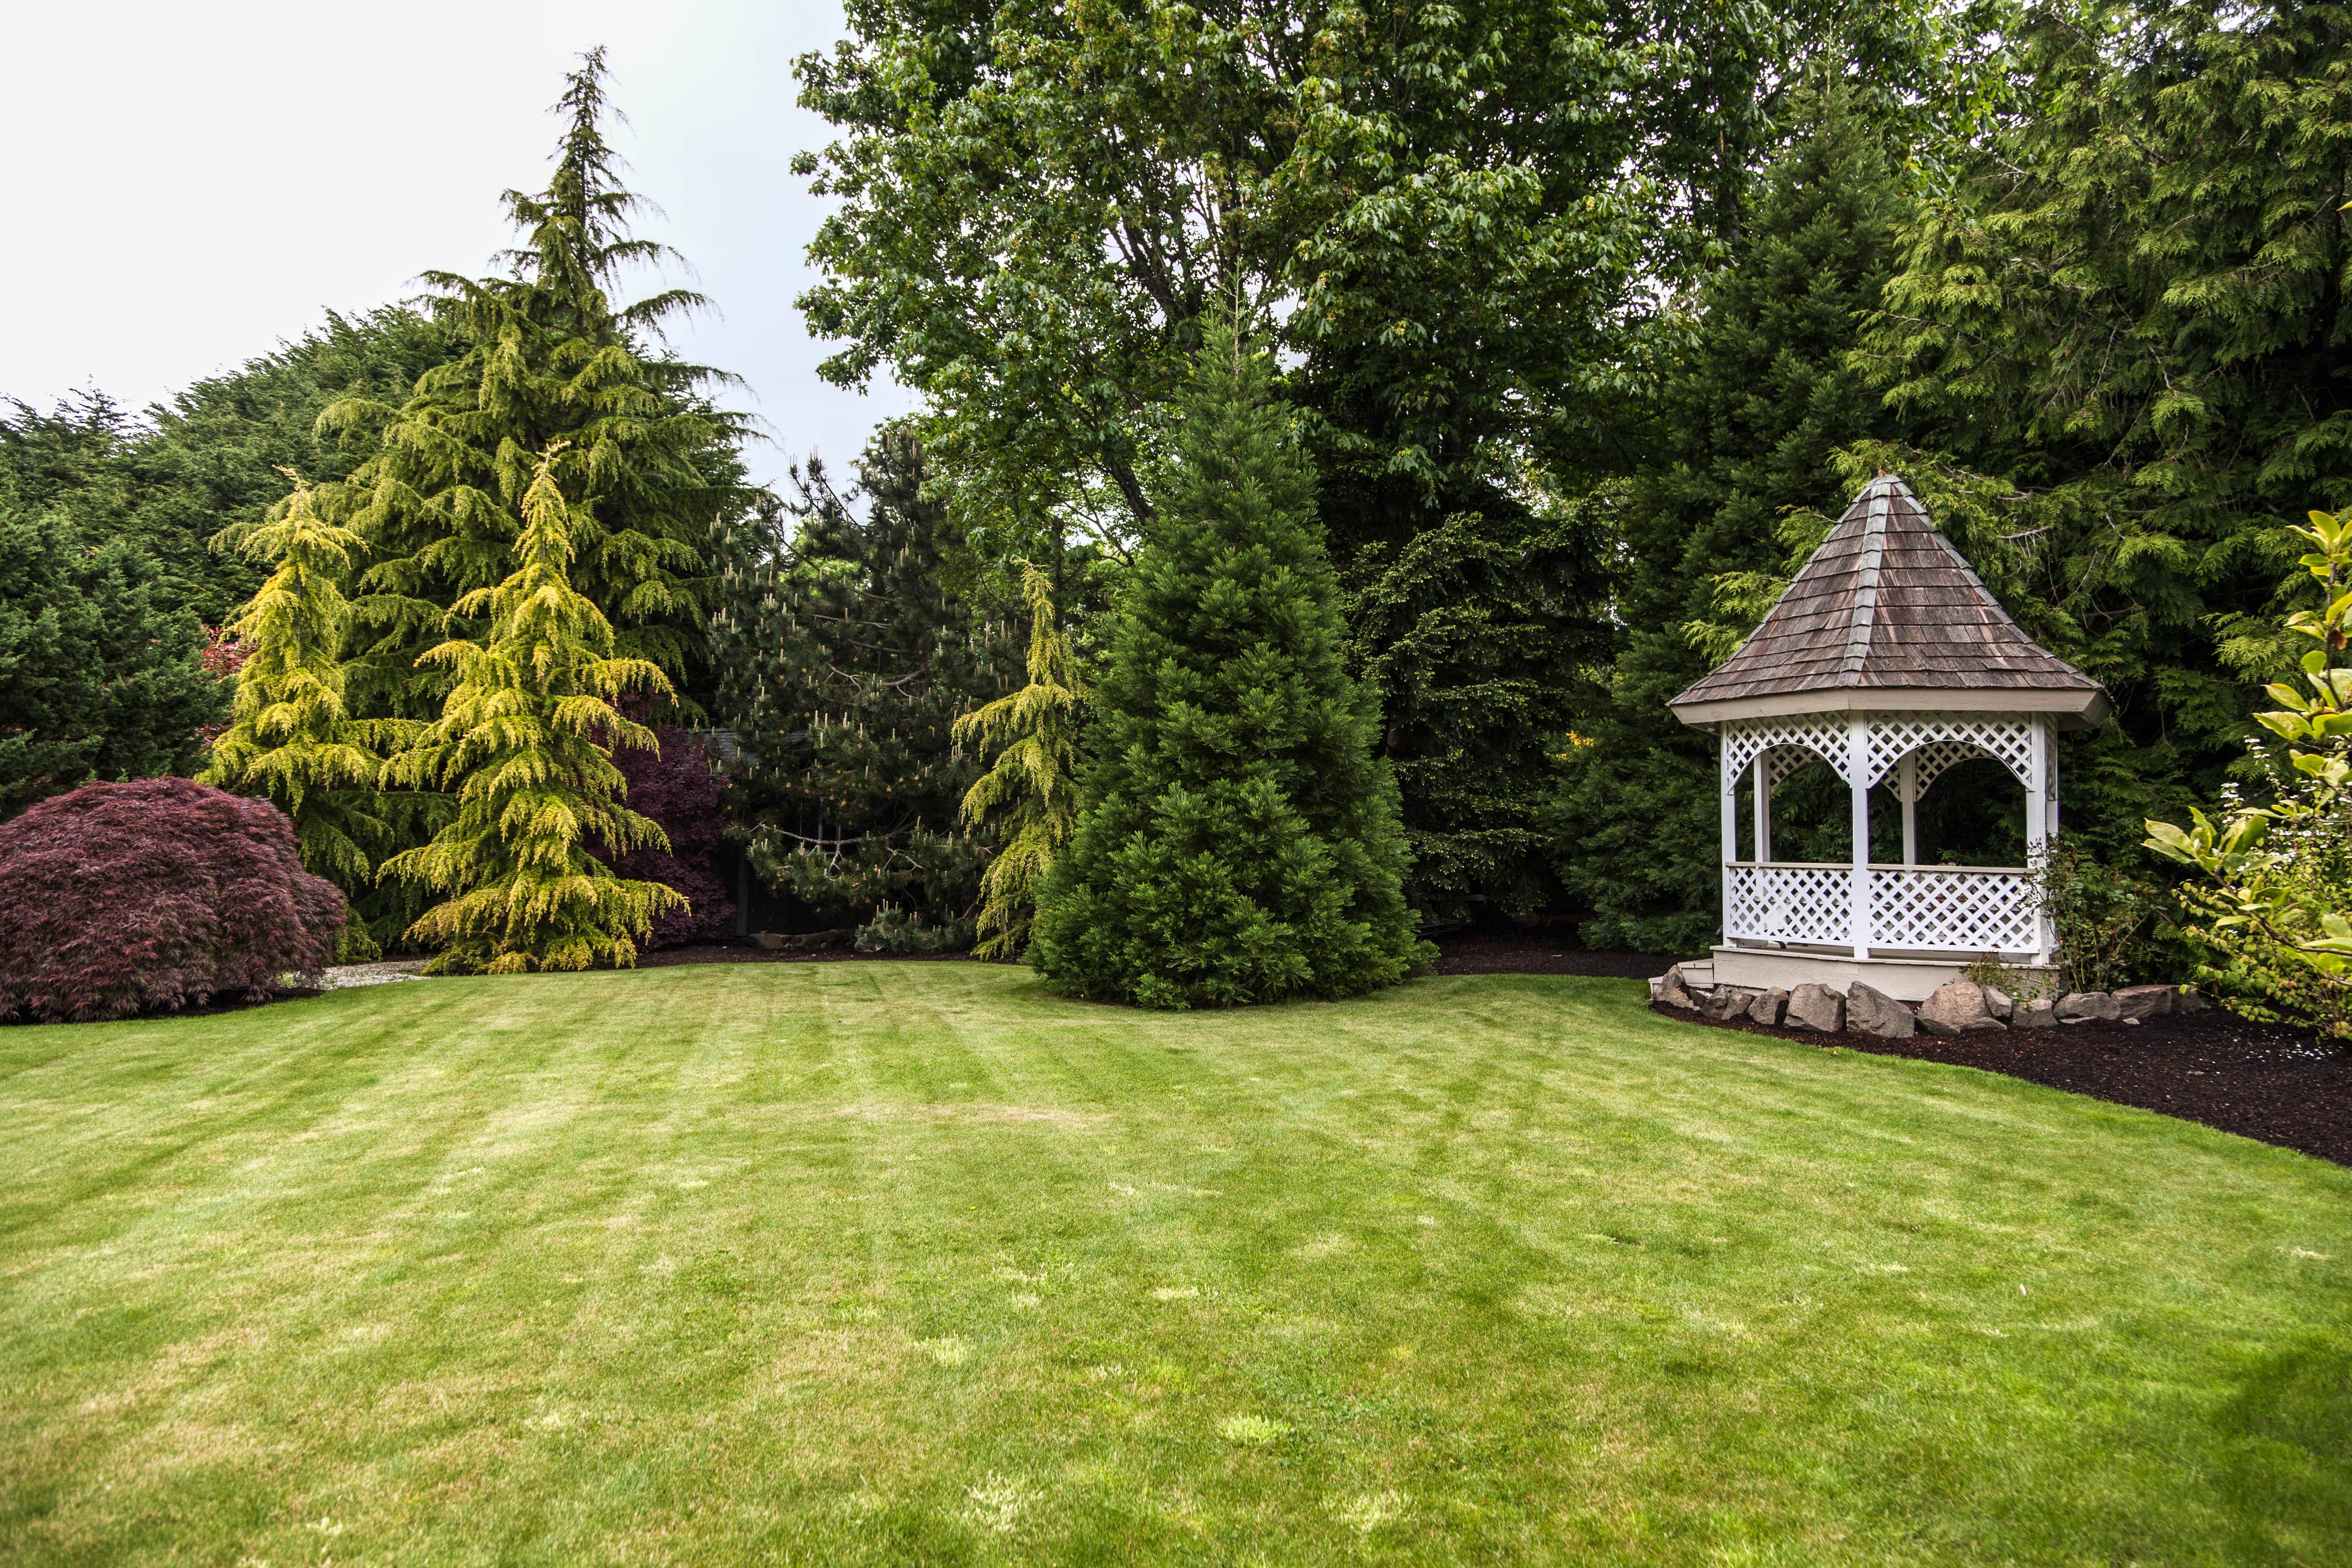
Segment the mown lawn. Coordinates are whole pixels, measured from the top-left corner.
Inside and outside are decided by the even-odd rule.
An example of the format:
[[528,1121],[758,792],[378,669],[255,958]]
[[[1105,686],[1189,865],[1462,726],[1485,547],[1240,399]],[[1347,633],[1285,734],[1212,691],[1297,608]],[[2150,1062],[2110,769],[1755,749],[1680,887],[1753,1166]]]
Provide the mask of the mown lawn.
[[1653,1018],[1629,982],[1527,977],[1432,978],[1358,1004],[1159,1016],[1057,1001],[998,966],[877,963],[723,967],[394,985],[205,1018],[0,1034],[0,1558],[10,1563],[2346,1563],[2352,1552],[2352,1172],[2180,1122],[1966,1070],[1832,1051]]

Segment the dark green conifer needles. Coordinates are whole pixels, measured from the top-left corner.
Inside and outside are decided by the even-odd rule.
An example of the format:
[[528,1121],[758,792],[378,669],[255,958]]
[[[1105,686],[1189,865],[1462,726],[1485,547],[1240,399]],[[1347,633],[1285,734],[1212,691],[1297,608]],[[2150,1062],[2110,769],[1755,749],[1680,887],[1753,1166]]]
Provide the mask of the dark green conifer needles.
[[1360,993],[1400,980],[1425,953],[1401,890],[1406,858],[1392,773],[1370,752],[1376,723],[1371,704],[1345,672],[1339,589],[1314,514],[1314,479],[1268,389],[1267,359],[1223,321],[1212,327],[1185,402],[1171,488],[1121,606],[1112,666],[1097,694],[1103,729],[1076,837],[1048,878],[1033,936],[1032,962],[1043,975],[1080,994],[1160,1006],[1221,1005]]

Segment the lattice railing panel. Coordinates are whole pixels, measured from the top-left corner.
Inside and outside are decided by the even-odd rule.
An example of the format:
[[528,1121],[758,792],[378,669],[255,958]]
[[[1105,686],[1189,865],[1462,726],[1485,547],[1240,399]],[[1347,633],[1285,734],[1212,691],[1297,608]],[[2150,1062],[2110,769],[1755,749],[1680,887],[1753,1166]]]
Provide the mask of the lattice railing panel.
[[[2030,717],[1996,714],[1900,713],[1870,715],[1868,784],[1883,781],[1905,753],[1934,746],[1940,761],[1934,770],[1939,773],[1974,750],[1999,759],[2025,785],[2031,789],[2035,721]],[[1955,744],[1967,749],[1956,755],[1947,749]]]
[[1727,938],[1805,943],[1850,944],[1853,894],[1852,870],[1830,866],[1750,863],[1727,866]]
[[2029,871],[1944,867],[1874,868],[1871,871],[1871,944],[1874,949],[1927,950],[1970,953],[2022,953],[2037,951],[2041,900]]

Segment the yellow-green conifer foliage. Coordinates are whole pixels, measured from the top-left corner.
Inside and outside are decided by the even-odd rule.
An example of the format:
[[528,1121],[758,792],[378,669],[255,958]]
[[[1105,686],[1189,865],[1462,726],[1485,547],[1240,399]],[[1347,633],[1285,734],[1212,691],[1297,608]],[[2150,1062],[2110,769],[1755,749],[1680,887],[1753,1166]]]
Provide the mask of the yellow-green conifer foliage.
[[1076,830],[1078,816],[1078,731],[1086,690],[1052,599],[1052,582],[1037,566],[1024,562],[1024,592],[1034,616],[1025,686],[956,721],[954,738],[996,752],[992,769],[971,787],[961,805],[965,822],[978,830],[997,812],[1002,847],[982,878],[982,905],[978,922],[983,939],[973,951],[982,958],[1014,959],[1025,946],[1034,913],[1036,889]]
[[377,808],[383,749],[398,743],[406,726],[392,721],[355,721],[346,712],[342,643],[352,616],[341,584],[363,550],[357,533],[319,517],[310,490],[297,479],[295,489],[269,520],[237,531],[235,541],[247,553],[275,565],[272,574],[226,628],[248,653],[238,677],[229,729],[218,737],[199,782],[272,800],[294,820],[303,867],[350,889],[365,885],[373,868],[366,844],[380,841],[386,826]]
[[609,756],[612,746],[656,749],[653,732],[620,715],[613,701],[632,689],[670,694],[670,682],[650,660],[614,657],[612,624],[570,581],[575,540],[586,530],[585,507],[567,498],[555,478],[561,442],[541,452],[521,505],[522,527],[512,552],[518,566],[503,582],[461,598],[454,616],[488,620],[481,639],[449,639],[422,655],[456,676],[442,713],[386,770],[388,777],[457,794],[457,814],[429,843],[389,858],[381,873],[451,895],[414,923],[411,938],[443,949],[431,966],[436,972],[520,973],[631,964],[655,917],[686,905],[679,894],[659,884],[622,879],[586,848],[592,837],[612,853],[670,847],[659,826],[619,804],[626,782]]

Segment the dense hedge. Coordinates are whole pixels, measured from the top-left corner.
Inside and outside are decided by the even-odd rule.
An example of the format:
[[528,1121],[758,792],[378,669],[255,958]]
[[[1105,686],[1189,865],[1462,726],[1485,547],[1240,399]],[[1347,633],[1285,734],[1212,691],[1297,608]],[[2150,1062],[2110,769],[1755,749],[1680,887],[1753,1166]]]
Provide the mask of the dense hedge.
[[347,913],[342,895],[330,883],[301,869],[291,822],[276,806],[175,777],[121,784],[94,783],[40,802],[0,827],[0,1016],[55,1023],[114,1018],[156,1009],[174,1009],[218,996],[265,997],[286,973],[313,974],[326,964]]

